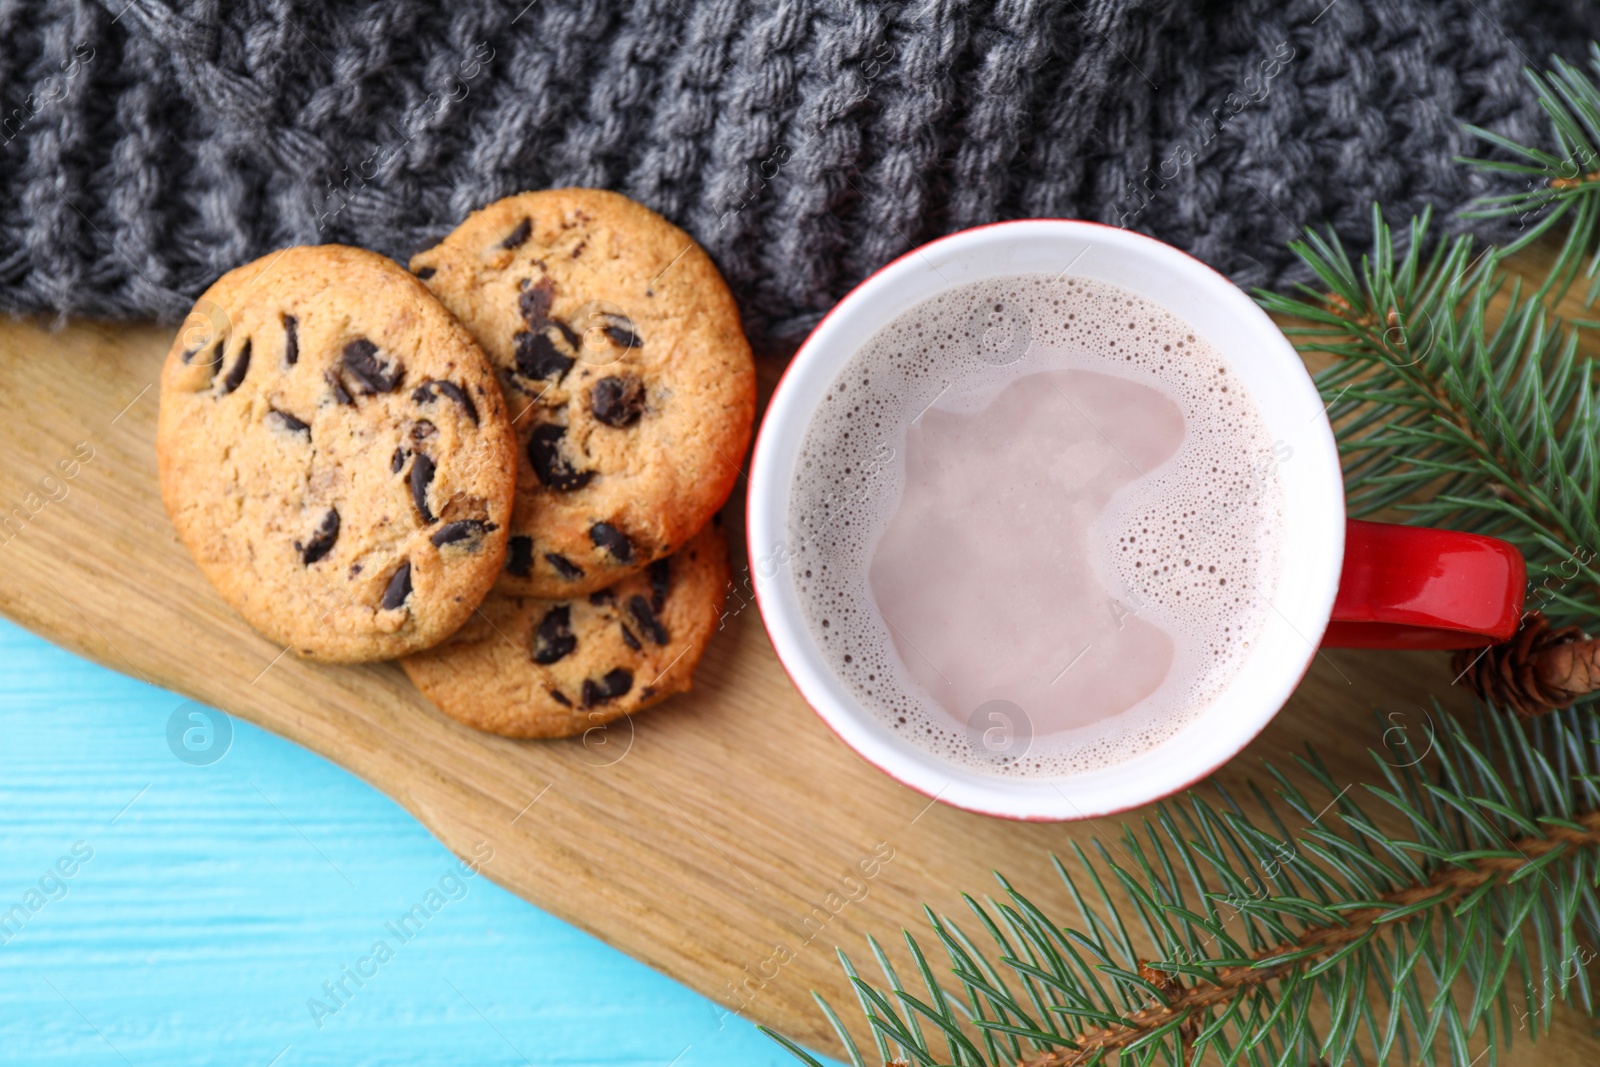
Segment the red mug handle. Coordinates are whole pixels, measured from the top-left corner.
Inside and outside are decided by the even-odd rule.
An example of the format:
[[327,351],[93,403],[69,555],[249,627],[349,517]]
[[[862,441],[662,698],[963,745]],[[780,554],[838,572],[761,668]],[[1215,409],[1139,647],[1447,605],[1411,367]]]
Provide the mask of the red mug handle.
[[1526,591],[1526,564],[1519,550],[1505,541],[1469,533],[1348,519],[1343,567],[1331,619],[1322,644],[1332,648],[1448,649],[1479,647],[1508,640],[1518,629]]

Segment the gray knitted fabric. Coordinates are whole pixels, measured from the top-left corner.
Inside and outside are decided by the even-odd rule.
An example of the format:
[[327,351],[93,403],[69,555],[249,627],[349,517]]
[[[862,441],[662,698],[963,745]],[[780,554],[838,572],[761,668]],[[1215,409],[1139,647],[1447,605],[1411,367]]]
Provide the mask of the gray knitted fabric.
[[794,338],[860,279],[918,242],[990,220],[1032,216],[1080,217],[1131,226],[1183,247],[1245,284],[1278,284],[1292,265],[1283,243],[1302,225],[1329,223],[1361,242],[1374,199],[1399,218],[1430,203],[1450,217],[1486,186],[1451,157],[1479,150],[1459,129],[1468,120],[1528,142],[1547,137],[1520,70],[1600,37],[1600,12],[1576,1],[1518,5],[1505,0],[1275,0],[855,3],[848,0],[455,0],[179,2],[0,0],[0,309],[174,319],[217,274],[280,245],[329,242],[359,243],[403,259],[437,240],[471,210],[513,191],[564,185],[609,186],[650,205],[694,234],[722,267],[758,340]]

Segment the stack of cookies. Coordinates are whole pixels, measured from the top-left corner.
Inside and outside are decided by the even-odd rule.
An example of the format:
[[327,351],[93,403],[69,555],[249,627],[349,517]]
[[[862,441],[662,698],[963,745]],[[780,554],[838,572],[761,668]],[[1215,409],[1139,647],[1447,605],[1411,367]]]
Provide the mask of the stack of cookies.
[[481,729],[516,737],[566,737],[689,689],[693,670],[717,625],[729,577],[728,546],[715,516],[737,479],[756,407],[753,363],[733,299],[710,260],[684,232],[622,195],[567,188],[508,197],[476,213],[404,270],[382,255],[340,246],[290,248],[232,271],[205,292],[168,356],[162,375],[158,451],[163,499],[183,542],[223,597],[258,630],[306,658],[342,663],[398,658],[409,677],[444,713]]

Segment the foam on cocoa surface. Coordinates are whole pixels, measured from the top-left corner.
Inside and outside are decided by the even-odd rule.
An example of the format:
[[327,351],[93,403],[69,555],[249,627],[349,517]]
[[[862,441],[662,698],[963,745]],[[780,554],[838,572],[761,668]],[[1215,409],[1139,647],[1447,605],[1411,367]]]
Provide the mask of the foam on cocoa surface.
[[[890,729],[940,757],[991,773],[1034,777],[1076,773],[1121,762],[1171,737],[1210,703],[1234,676],[1266,619],[1282,554],[1281,491],[1274,447],[1256,407],[1221,356],[1182,320],[1118,287],[1087,279],[1025,274],[957,288],[902,315],[853,354],[820,404],[806,432],[790,502],[790,573],[817,642],[844,684]],[[1095,411],[1077,411],[1072,384],[1092,381],[1086,370],[1154,389],[1178,406],[1185,424],[1177,452],[1117,490],[1083,538],[1098,587],[1110,592],[1104,604],[1070,606],[1150,624],[1172,640],[1171,664],[1155,691],[1120,713],[1088,721],[1036,681],[1021,721],[1005,702],[966,709],[924,686],[930,670],[908,668],[907,636],[888,624],[875,599],[868,572],[905,493],[907,429],[923,419],[1027,408],[1036,398],[1094,422]],[[1048,679],[1057,665],[1042,658],[1018,669]],[[1067,671],[1074,649],[1058,651]]]

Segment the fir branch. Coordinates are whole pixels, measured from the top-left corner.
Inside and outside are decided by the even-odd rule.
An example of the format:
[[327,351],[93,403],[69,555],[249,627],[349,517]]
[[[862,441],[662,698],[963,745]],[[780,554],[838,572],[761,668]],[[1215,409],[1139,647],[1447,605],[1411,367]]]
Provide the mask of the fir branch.
[[1428,214],[1414,220],[1401,243],[1375,207],[1372,251],[1354,264],[1336,236],[1311,233],[1291,245],[1317,277],[1318,286],[1301,285],[1299,297],[1263,292],[1257,297],[1266,309],[1307,323],[1286,330],[1302,352],[1334,360],[1315,376],[1339,439],[1349,504],[1353,515],[1398,508],[1419,524],[1469,530],[1516,543],[1530,564],[1530,609],[1542,609],[1556,625],[1591,622],[1600,614],[1600,399],[1592,363],[1578,352],[1578,332],[1545,309],[1543,290],[1527,291],[1506,276],[1498,250],[1476,251],[1469,237],[1430,246]]
[[1468,125],[1467,131],[1510,154],[1512,161],[1477,159],[1462,160],[1486,171],[1521,176],[1528,185],[1523,191],[1486,198],[1464,214],[1469,218],[1514,218],[1522,233],[1502,251],[1509,255],[1542,238],[1565,219],[1569,225],[1559,254],[1540,295],[1558,301],[1573,283],[1585,257],[1590,256],[1585,273],[1591,280],[1586,302],[1592,304],[1600,291],[1600,254],[1591,255],[1600,245],[1600,92],[1595,79],[1600,79],[1600,44],[1591,43],[1589,65],[1593,77],[1557,56],[1552,59],[1554,69],[1542,74],[1529,68],[1524,72],[1540,105],[1550,119],[1557,152],[1522,145],[1491,131]]
[[1420,907],[1443,908],[1484,887],[1502,883],[1565,848],[1600,848],[1600,812],[1586,813],[1573,826],[1557,825],[1546,835],[1532,836],[1506,843],[1507,852],[1487,855],[1465,866],[1439,869],[1428,882],[1409,886],[1384,896],[1379,903],[1342,915],[1344,925],[1310,927],[1296,940],[1253,955],[1250,963],[1217,968],[1215,981],[1200,980],[1187,987],[1165,976],[1189,969],[1178,961],[1152,961],[1141,964],[1140,974],[1159,975],[1158,1003],[1124,1016],[1116,1026],[1084,1032],[1075,1050],[1050,1052],[1025,1062],[1026,1067],[1072,1067],[1089,1062],[1094,1054],[1127,1047],[1157,1029],[1187,1021],[1192,1012],[1228,1004],[1253,988],[1287,976],[1289,972],[1374,935],[1376,926]]
[[[1463,1064],[1470,1043],[1481,1036],[1491,1065],[1516,1030],[1545,1031],[1555,1001],[1593,1004],[1586,969],[1595,952],[1577,933],[1600,934],[1600,718],[1570,710],[1528,724],[1485,710],[1478,722],[1481,747],[1456,720],[1443,716],[1424,753],[1404,741],[1374,758],[1384,783],[1364,790],[1381,819],[1336,784],[1312,753],[1298,763],[1332,800],[1315,800],[1274,769],[1278,801],[1255,795],[1266,816],[1254,818],[1228,794],[1215,804],[1194,793],[1165,805],[1107,849],[1056,867],[1078,916],[1075,927],[1059,925],[1003,878],[1000,898],[966,902],[993,947],[982,950],[952,918],[927,913],[933,937],[947,958],[947,978],[937,977],[917,937],[904,935],[920,986],[904,982],[876,941],[870,942],[886,984],[869,982],[840,954],[876,1043],[876,1057],[865,1056],[831,1006],[825,1009],[853,1064],[1085,1067],[1102,1063],[1249,1063],[1438,1062],[1440,1048]],[[1310,1014],[1318,1001],[1331,1020],[1319,1031]],[[1296,836],[1284,832],[1285,813],[1306,823]],[[809,1064],[817,1061],[778,1034],[772,1035]]]

